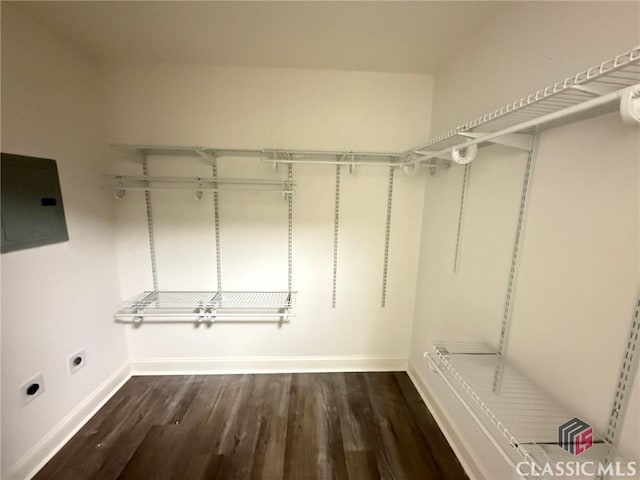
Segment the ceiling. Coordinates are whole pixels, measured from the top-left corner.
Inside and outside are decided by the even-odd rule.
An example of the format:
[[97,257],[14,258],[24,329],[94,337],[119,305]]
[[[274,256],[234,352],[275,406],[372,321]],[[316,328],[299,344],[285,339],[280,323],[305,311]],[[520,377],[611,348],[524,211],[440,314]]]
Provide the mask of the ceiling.
[[376,2],[361,1],[351,2],[273,2],[267,1],[249,2],[137,1],[39,2],[18,2],[23,10],[94,57],[108,61],[130,61],[327,69],[396,72],[432,73],[442,60],[463,46],[494,14],[499,2],[412,2],[398,1]]

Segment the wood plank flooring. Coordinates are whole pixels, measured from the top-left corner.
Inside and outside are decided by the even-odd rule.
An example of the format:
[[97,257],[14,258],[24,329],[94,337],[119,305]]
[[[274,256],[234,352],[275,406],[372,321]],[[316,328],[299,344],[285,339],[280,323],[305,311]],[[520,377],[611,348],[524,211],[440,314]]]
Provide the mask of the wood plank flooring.
[[132,377],[114,396],[63,448],[37,475],[35,479],[86,480],[199,480],[220,479],[305,480],[438,479],[451,480],[468,478],[405,372],[377,373],[348,373]]

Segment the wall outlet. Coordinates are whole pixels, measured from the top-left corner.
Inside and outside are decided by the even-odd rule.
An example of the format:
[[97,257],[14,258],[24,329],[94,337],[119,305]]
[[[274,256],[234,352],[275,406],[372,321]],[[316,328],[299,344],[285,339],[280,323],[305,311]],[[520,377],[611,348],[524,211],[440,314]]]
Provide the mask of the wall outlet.
[[23,384],[20,389],[20,393],[23,400],[23,405],[25,405],[31,401],[35,398],[41,395],[45,390],[44,379],[41,373],[35,376]]
[[80,369],[85,366],[86,362],[86,354],[84,350],[82,350],[72,355],[68,358],[68,362],[69,372],[72,375]]

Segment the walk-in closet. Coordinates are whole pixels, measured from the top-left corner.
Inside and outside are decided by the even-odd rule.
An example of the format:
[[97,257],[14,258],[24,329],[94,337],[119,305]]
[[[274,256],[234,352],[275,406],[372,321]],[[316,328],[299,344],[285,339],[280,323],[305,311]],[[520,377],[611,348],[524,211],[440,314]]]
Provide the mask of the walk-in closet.
[[607,479],[640,478],[640,46],[640,2],[346,1],[1,1],[1,22],[1,438],[0,477],[7,480],[236,480]]

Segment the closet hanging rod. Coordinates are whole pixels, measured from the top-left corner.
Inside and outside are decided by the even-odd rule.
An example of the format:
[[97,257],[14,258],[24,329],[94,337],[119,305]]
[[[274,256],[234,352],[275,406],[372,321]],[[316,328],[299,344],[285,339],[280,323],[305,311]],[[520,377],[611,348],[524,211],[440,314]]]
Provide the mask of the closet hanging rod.
[[[435,158],[441,158],[456,151],[461,151],[470,147],[478,146],[483,143],[490,142],[495,139],[511,134],[520,133],[544,126],[563,119],[599,108],[609,106],[618,102],[629,92],[636,97],[640,96],[640,83],[635,85],[606,94],[536,118],[513,125],[497,131],[488,133],[477,138],[471,139],[443,149],[435,151],[417,150],[412,152],[418,157],[403,163],[410,166],[416,164]],[[460,132],[459,135],[463,136],[465,132]]]
[[129,313],[118,313],[114,314],[114,318],[119,319],[131,319],[135,318],[156,319],[162,319],[178,321],[195,321],[199,320],[215,322],[225,319],[274,319],[295,317],[297,315],[294,312],[288,313],[226,313],[207,312],[203,313],[168,313],[164,314],[158,313],[143,313],[139,314]]
[[117,175],[103,177],[104,182],[102,187],[114,189],[117,198],[122,198],[125,191],[192,191],[199,192],[200,198],[203,191],[220,192],[226,191],[247,192],[256,192],[290,194],[294,192],[295,181],[285,179],[228,178],[198,177],[179,177],[131,176]]
[[281,316],[275,316],[268,318],[247,318],[219,317],[208,319],[197,318],[194,316],[190,318],[170,318],[144,317],[144,319],[136,318],[123,318],[115,317],[114,321],[119,323],[130,324],[137,326],[144,324],[177,324],[190,323],[197,327],[201,325],[209,326],[222,323],[260,323],[265,324],[269,323],[280,324],[289,324],[294,317],[283,315]]
[[268,193],[291,194],[295,192],[293,189],[262,189],[254,187],[244,188],[240,187],[230,188],[219,188],[207,186],[177,186],[157,186],[155,187],[151,186],[147,187],[141,186],[109,186],[104,188],[112,188],[123,191],[182,191],[186,190],[193,191],[218,192],[263,192]]
[[106,175],[102,177],[107,181],[154,182],[181,183],[187,185],[195,184],[206,185],[222,184],[227,185],[251,185],[270,186],[295,185],[295,181],[284,178],[248,178],[239,177],[235,178],[225,177],[189,177],[167,176],[121,175]]
[[[366,166],[401,167],[401,163],[395,162],[365,162],[356,160],[352,161],[348,160],[318,160],[312,159],[308,160],[300,159],[276,159],[278,160],[270,159],[271,160],[263,159],[260,162],[266,163],[273,162],[287,164],[323,164],[327,165]],[[434,167],[438,165],[428,165]]]
[[379,158],[383,159],[394,158],[399,158],[403,156],[404,152],[384,152],[362,151],[317,150],[307,150],[273,149],[264,149],[260,151],[268,155],[281,155],[301,158],[317,156],[333,156],[356,157]]

